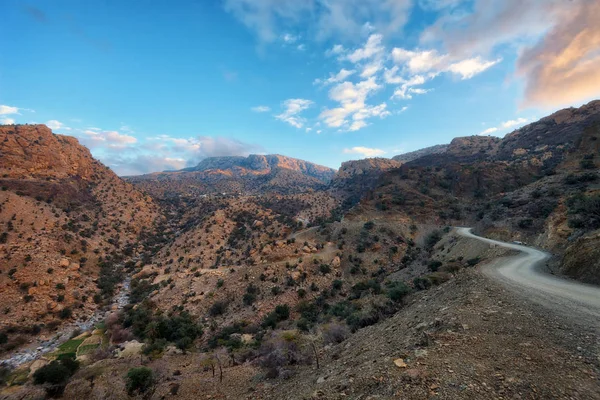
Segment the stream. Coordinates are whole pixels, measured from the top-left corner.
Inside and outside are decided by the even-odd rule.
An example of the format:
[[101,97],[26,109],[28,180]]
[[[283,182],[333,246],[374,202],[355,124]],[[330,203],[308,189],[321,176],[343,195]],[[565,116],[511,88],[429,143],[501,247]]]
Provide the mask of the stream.
[[15,368],[21,365],[35,360],[47,353],[54,351],[57,347],[71,338],[74,332],[78,330],[82,332],[89,331],[98,323],[104,320],[114,310],[110,310],[115,306],[119,310],[129,303],[130,283],[131,277],[127,276],[123,281],[117,292],[113,297],[112,303],[107,310],[97,310],[92,316],[87,319],[73,322],[65,326],[49,340],[36,340],[26,347],[15,351],[10,357],[0,360],[0,366],[6,366]]

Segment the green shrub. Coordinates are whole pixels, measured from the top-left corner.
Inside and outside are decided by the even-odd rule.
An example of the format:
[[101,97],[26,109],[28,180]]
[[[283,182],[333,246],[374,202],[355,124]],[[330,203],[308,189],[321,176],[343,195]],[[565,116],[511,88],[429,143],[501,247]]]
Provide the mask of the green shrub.
[[290,309],[288,305],[277,305],[275,310],[266,315],[261,325],[264,329],[270,327],[275,330],[277,323],[289,319]]
[[428,265],[429,269],[433,272],[437,271],[442,265],[442,262],[437,260],[431,260]]
[[437,230],[434,230],[426,237],[425,244],[428,249],[431,249],[441,240],[442,236],[441,232]]
[[144,367],[138,367],[136,368],[131,368],[128,372],[126,378],[126,387],[129,395],[133,395],[137,393],[144,393],[150,389],[154,383],[154,379],[153,372],[150,368]]
[[400,302],[406,295],[410,293],[410,288],[402,282],[393,282],[388,285],[387,294],[390,299],[395,302]]
[[213,316],[217,316],[222,315],[226,312],[228,305],[229,304],[225,301],[216,301],[209,309],[209,315]]
[[481,260],[481,258],[480,257],[477,257],[467,260],[467,265],[470,266],[474,266],[478,264]]
[[418,277],[413,280],[413,284],[416,290],[426,290],[430,288],[431,286],[431,281],[426,278]]
[[327,264],[321,264],[319,268],[319,270],[321,273],[321,274],[325,275],[331,272],[331,267]]
[[336,290],[340,290],[342,287],[343,283],[344,282],[338,279],[337,279],[332,282],[332,289]]

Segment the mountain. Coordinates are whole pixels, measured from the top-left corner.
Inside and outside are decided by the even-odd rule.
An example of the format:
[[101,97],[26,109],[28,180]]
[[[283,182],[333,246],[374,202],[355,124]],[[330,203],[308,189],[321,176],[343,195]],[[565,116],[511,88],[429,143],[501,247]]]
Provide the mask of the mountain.
[[101,292],[97,285],[102,281],[101,265],[105,265],[104,274],[110,273],[109,263],[123,254],[136,255],[140,249],[138,236],[151,227],[160,214],[153,200],[119,178],[109,169],[93,158],[88,149],[80,145],[75,138],[55,134],[45,125],[12,125],[0,127],[0,256],[2,260],[0,278],[4,311],[0,324],[4,329],[9,327],[18,333],[42,331],[45,336],[62,321],[91,314],[95,308],[113,293],[107,285]]
[[600,153],[600,101],[593,101],[581,107],[562,110],[519,129],[502,138],[475,136],[454,139],[443,153],[424,155],[380,175],[376,183],[372,183],[373,191],[365,196],[361,204],[363,210],[375,208],[393,214],[400,212],[421,223],[476,226],[480,233],[501,239],[526,241],[552,251],[556,256],[551,265],[556,271],[587,282],[600,283],[600,264],[595,257],[589,258],[585,250],[600,245],[600,220],[596,217],[600,200],[598,157]]
[[444,153],[447,149],[449,145],[445,144],[440,145],[436,145],[429,147],[410,152],[404,153],[393,157],[392,160],[403,162],[409,162],[427,155]]
[[134,183],[150,193],[162,196],[166,193],[179,193],[183,192],[196,194],[241,192],[250,193],[276,192],[284,194],[301,192],[321,188],[328,183],[335,174],[335,170],[309,162],[280,155],[250,155],[246,157],[237,156],[217,157],[211,157],[203,160],[196,166],[177,171],[163,172],[125,178],[130,182]]

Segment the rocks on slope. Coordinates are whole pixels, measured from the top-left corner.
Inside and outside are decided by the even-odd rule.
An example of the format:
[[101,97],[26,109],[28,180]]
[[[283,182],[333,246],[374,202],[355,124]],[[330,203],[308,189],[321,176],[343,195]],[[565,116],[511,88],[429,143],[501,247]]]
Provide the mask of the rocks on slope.
[[131,254],[137,252],[137,237],[145,228],[150,230],[159,212],[152,200],[118,177],[109,169],[93,158],[88,149],[80,145],[75,138],[54,134],[45,125],[0,126],[0,247],[0,286],[3,296],[3,311],[2,326],[16,326],[23,330],[34,325],[55,324],[59,319],[68,320],[70,316],[87,315],[96,307],[93,296],[99,292],[96,283],[99,272],[98,264],[101,257],[126,250]]

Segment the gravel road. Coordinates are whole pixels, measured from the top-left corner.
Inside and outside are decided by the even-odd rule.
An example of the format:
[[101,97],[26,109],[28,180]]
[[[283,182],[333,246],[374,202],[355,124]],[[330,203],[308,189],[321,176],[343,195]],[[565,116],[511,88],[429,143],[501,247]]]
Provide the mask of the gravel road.
[[546,268],[546,261],[552,256],[548,253],[529,247],[512,243],[507,243],[477,236],[472,233],[470,228],[458,228],[457,233],[462,236],[518,251],[521,254],[495,259],[481,269],[485,275],[501,283],[525,296],[532,301],[542,305],[555,312],[571,318],[576,318],[578,323],[600,330],[600,287],[581,283],[551,275]]

